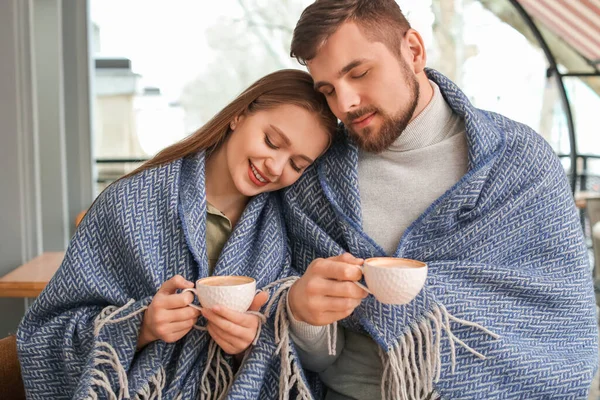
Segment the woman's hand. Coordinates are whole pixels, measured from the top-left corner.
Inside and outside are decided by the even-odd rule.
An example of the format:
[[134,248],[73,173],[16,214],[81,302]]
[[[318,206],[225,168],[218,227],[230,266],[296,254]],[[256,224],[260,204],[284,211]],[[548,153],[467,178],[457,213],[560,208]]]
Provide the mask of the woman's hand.
[[[222,306],[216,306],[210,309],[204,307],[202,313],[208,322],[207,328],[210,335],[217,344],[227,353],[231,355],[237,355],[243,352],[251,345],[255,338],[258,328],[260,322],[258,317],[254,315],[237,312]],[[255,297],[248,311],[258,311],[268,301],[268,296],[266,292],[260,292]]]
[[187,305],[194,301],[193,293],[176,293],[178,289],[193,288],[194,284],[186,280],[181,275],[177,275],[163,283],[163,284],[154,297],[144,314],[137,345],[138,350],[142,348],[149,343],[159,339],[169,343],[175,342],[187,334],[192,328],[201,314],[201,312]]

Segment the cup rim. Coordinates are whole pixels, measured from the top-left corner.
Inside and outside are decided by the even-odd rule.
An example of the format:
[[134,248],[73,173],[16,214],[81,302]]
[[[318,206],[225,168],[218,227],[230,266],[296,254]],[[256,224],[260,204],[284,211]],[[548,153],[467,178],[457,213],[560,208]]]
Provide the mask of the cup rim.
[[400,260],[405,263],[410,264],[410,267],[417,269],[427,268],[427,263],[420,261],[412,259],[396,257],[373,257],[364,260],[364,265],[368,265],[373,268],[389,268],[384,266],[374,265],[369,262],[371,261],[381,259],[396,260]]
[[230,285],[221,285],[217,287],[234,287],[246,285],[255,283],[257,281],[253,278],[248,276],[238,275],[217,275],[201,278],[196,281],[196,286],[210,286],[212,285],[206,285],[205,282],[219,279],[228,278],[233,278],[242,279],[245,281],[238,284]]

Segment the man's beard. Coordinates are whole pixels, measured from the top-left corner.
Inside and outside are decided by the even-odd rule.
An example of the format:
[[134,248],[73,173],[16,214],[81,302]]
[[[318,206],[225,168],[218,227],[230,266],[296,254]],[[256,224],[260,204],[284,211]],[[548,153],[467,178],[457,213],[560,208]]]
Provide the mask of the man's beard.
[[[388,148],[402,133],[406,128],[412,118],[418,103],[419,97],[418,83],[416,78],[408,69],[404,63],[404,69],[407,85],[411,100],[406,109],[402,110],[395,116],[390,116],[375,106],[371,106],[352,112],[348,113],[344,122],[350,136],[359,148],[367,152],[374,153],[380,153]],[[383,122],[378,132],[374,132],[372,128],[368,127],[364,128],[359,132],[355,131],[352,127],[351,121],[369,114],[375,112],[379,115]]]

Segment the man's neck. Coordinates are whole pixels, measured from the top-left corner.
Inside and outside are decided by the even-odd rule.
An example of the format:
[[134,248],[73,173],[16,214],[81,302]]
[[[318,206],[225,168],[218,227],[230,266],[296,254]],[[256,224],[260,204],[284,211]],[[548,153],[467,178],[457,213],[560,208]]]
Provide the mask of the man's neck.
[[424,110],[409,123],[402,133],[388,148],[389,151],[408,151],[433,145],[455,134],[464,130],[461,118],[454,114],[451,108],[445,101],[438,87],[434,82],[430,81],[430,86],[434,94]]
[[418,117],[432,100],[434,93],[434,91],[431,85],[430,81],[424,71],[417,75],[417,81],[419,89],[419,99],[411,120],[411,121]]

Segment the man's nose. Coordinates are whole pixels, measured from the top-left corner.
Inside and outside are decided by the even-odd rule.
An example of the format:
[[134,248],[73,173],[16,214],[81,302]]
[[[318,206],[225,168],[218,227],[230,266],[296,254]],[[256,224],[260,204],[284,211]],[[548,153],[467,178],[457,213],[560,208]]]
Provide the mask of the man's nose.
[[340,113],[345,114],[349,112],[357,109],[360,103],[360,97],[357,91],[349,87],[343,87],[338,89],[337,96],[337,103],[338,109]]

